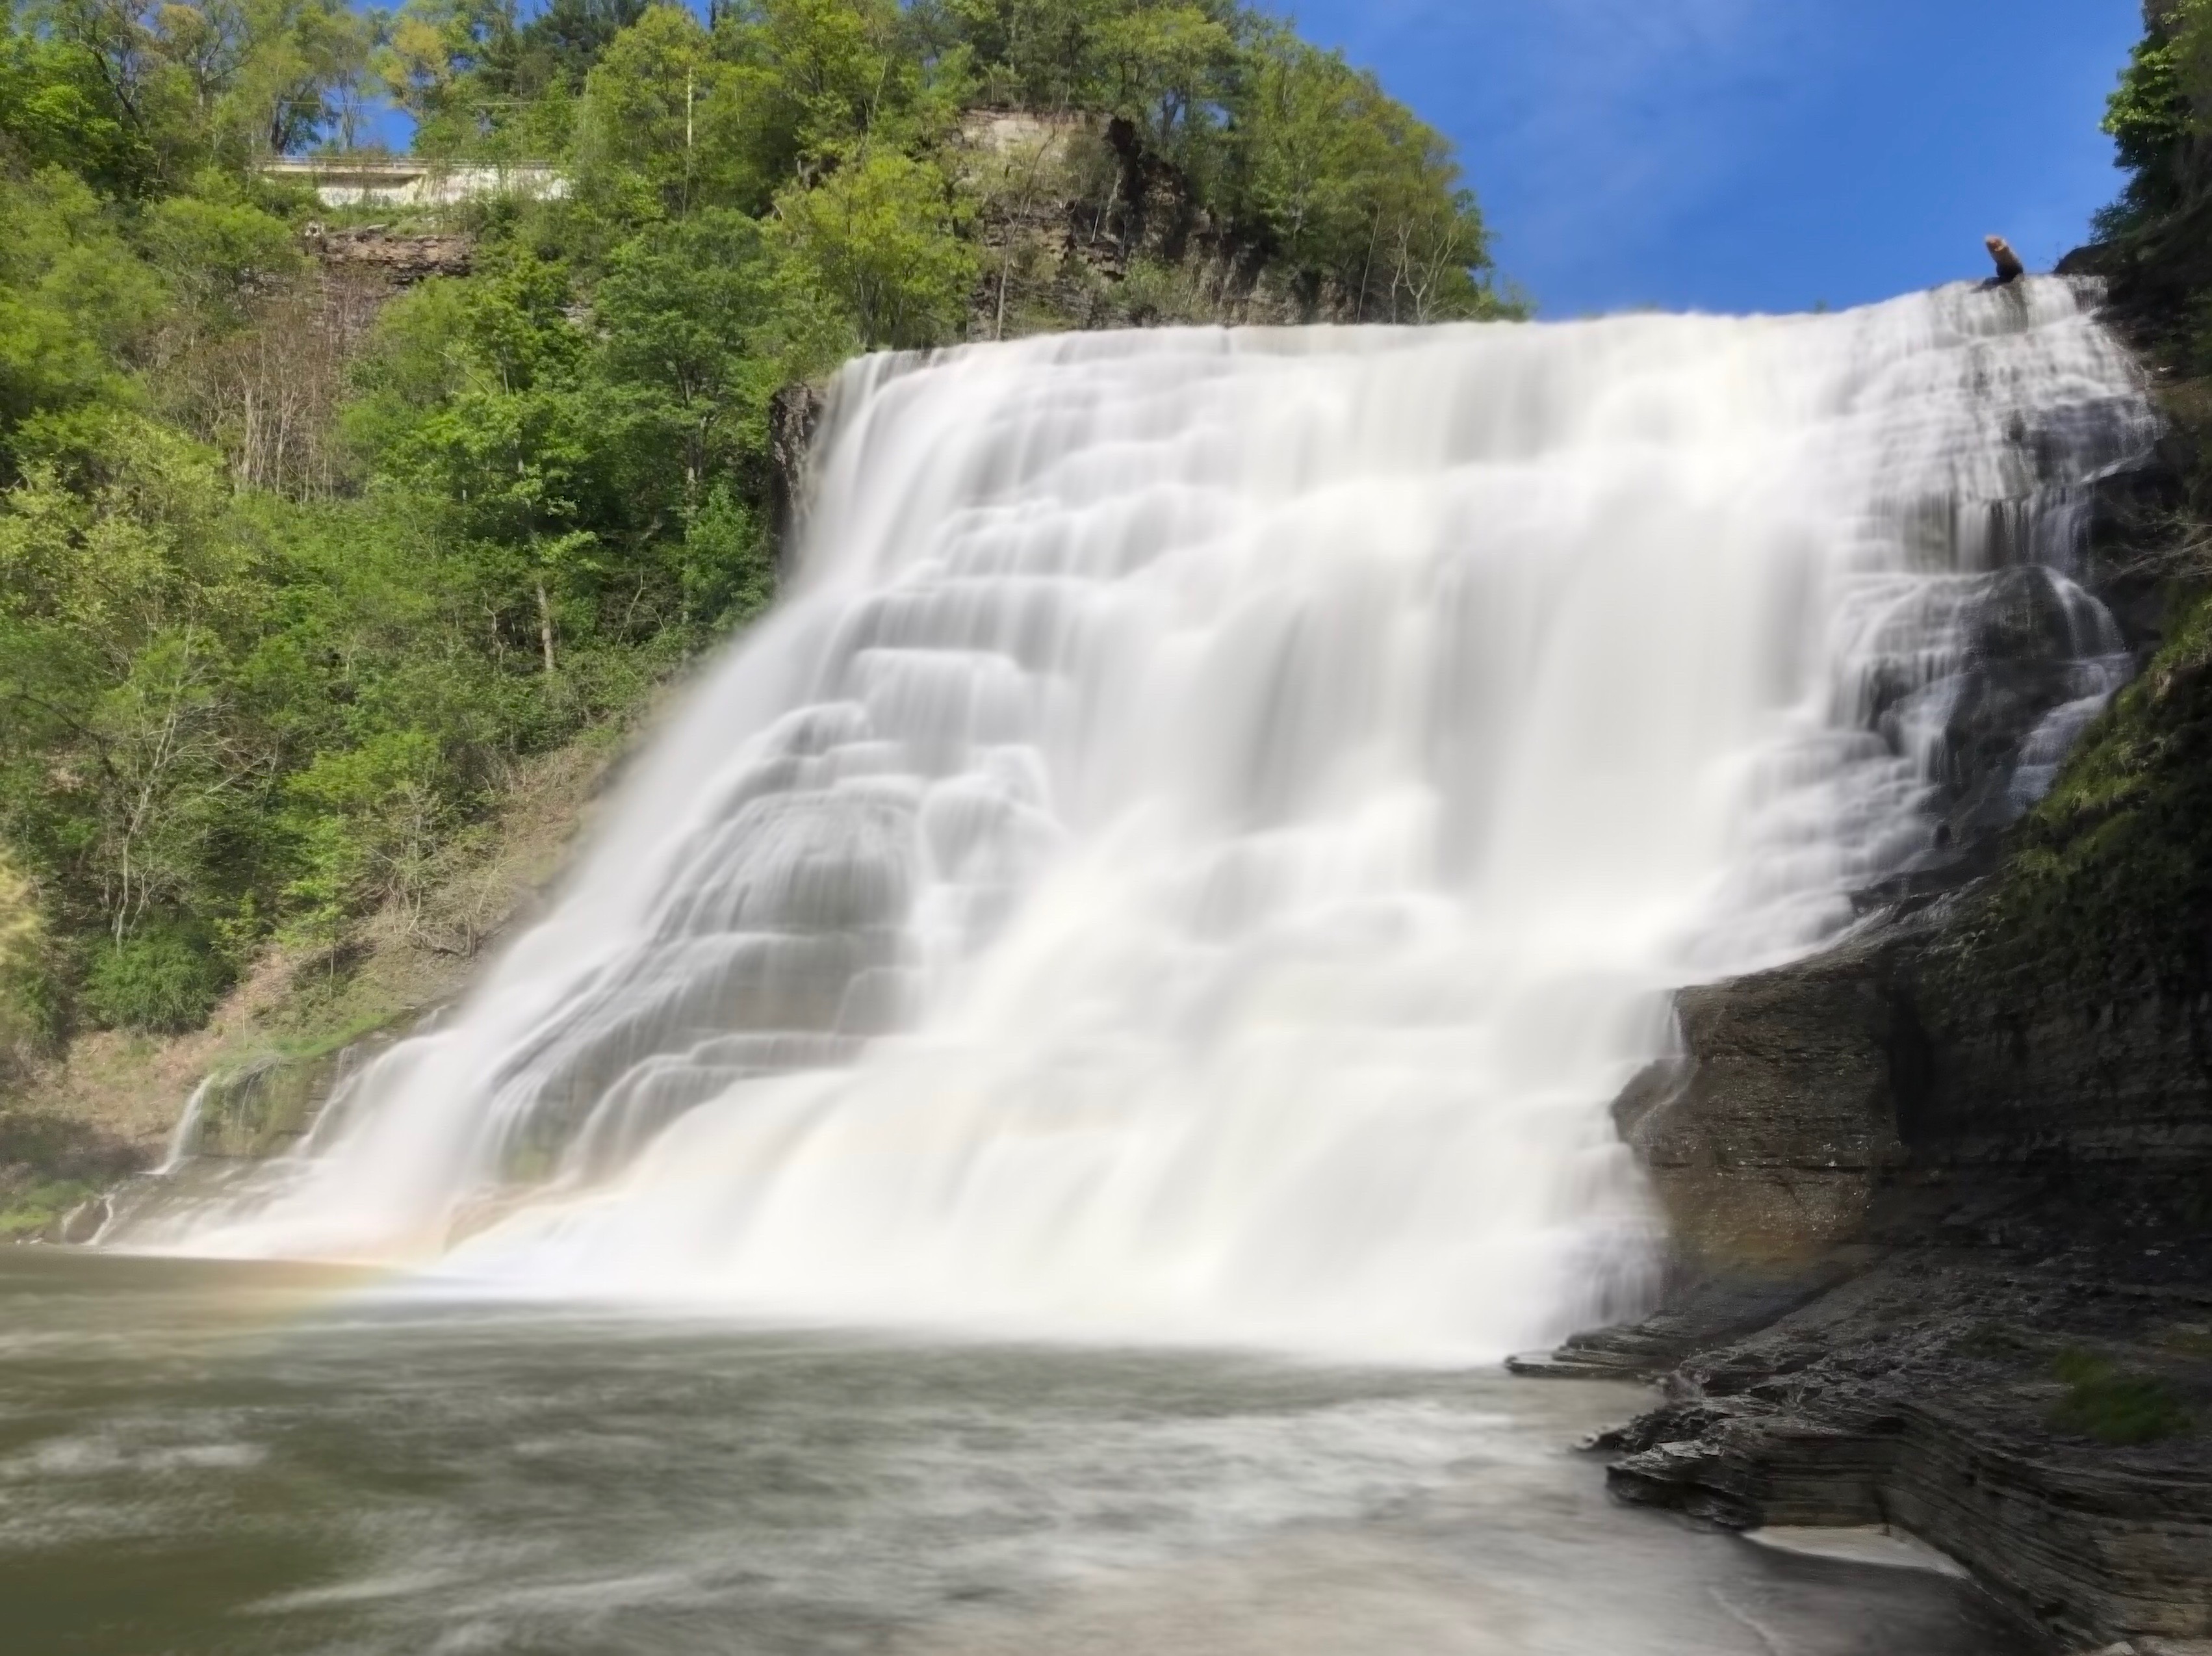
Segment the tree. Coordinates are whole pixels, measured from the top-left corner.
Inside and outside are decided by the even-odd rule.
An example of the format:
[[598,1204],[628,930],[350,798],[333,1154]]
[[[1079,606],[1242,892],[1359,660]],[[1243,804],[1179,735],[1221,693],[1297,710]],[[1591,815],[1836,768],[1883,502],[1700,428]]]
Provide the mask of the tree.
[[720,206],[758,207],[766,200],[769,182],[760,166],[765,74],[756,66],[730,64],[716,55],[713,39],[690,13],[673,5],[655,5],[615,40],[589,74],[580,133],[586,188],[618,211],[679,218],[696,208]]
[[0,216],[10,231],[0,242],[0,486],[18,478],[27,461],[39,455],[58,460],[81,449],[104,409],[135,400],[125,367],[149,335],[166,298],[160,281],[125,244],[114,218],[87,185],[65,173],[49,168],[21,186],[0,178]]
[[406,0],[371,58],[371,67],[391,97],[416,119],[417,151],[441,156],[466,152],[491,129],[494,92],[480,78],[489,65],[512,55],[516,26],[513,0]]
[[757,4],[728,14],[722,30],[722,47],[763,70],[759,85],[769,103],[763,128],[769,147],[762,158],[773,173],[813,161],[868,137],[884,119],[910,109],[919,84],[919,65],[908,49],[902,15],[894,0],[757,0]]
[[2116,215],[2107,214],[2107,230],[2123,228],[2123,221],[2166,213],[2200,199],[2212,174],[2212,0],[2157,0],[2145,6],[2145,31],[2108,102],[2103,130],[2116,141],[2118,163],[2134,175]]
[[[0,30],[0,158],[27,172],[54,166],[76,171],[111,196],[137,196],[149,191],[159,174],[160,159],[147,133],[117,95],[102,59],[46,26]],[[15,21],[6,9],[0,8],[0,25]]]
[[372,56],[372,30],[367,19],[333,0],[207,0],[205,10],[179,3],[166,3],[160,13],[165,54],[177,60],[184,44],[196,36],[237,40],[226,55],[235,59],[227,76],[214,82],[218,89],[210,113],[219,142],[247,160],[265,154],[289,154],[309,147],[351,114],[351,92],[366,74]]
[[[782,365],[758,339],[770,301],[765,241],[757,223],[730,209],[709,209],[675,225],[652,228],[617,251],[594,294],[593,312],[606,337],[598,368],[623,429],[616,440],[632,459],[629,495],[644,494],[686,514],[697,506],[713,478],[732,472],[744,447],[761,446],[766,403],[782,381]],[[680,466],[680,487],[672,491],[657,477],[672,461]]]
[[1458,187],[1458,169],[1443,139],[1388,97],[1372,76],[1277,30],[1260,41],[1233,134],[1243,214],[1312,287],[1332,286],[1355,319],[1419,323],[1498,314],[1498,302],[1478,278],[1489,262],[1484,226],[1472,195]]
[[1235,61],[1236,40],[1228,27],[1195,5],[1141,6],[1105,21],[1097,30],[1097,53],[1107,77],[1107,96],[1114,111],[1134,119],[1151,142],[1164,152],[1188,151],[1199,112],[1224,97],[1226,75]]
[[979,268],[975,250],[959,235],[963,213],[943,171],[935,164],[880,147],[848,151],[828,177],[811,188],[793,184],[779,193],[769,232],[800,282],[845,309],[862,347],[906,349],[933,344],[957,334]]

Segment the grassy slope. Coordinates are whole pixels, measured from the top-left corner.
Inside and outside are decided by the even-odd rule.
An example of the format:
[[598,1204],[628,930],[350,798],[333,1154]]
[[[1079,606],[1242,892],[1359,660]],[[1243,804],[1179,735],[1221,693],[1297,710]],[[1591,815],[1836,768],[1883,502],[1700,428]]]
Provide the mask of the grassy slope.
[[[0,1241],[40,1234],[92,1190],[158,1160],[191,1089],[203,1076],[292,1067],[307,1075],[348,1043],[404,1026],[461,993],[487,951],[555,879],[625,744],[624,730],[606,726],[518,768],[479,856],[434,892],[418,917],[388,910],[375,916],[342,957],[306,960],[274,950],[231,992],[204,1030],[170,1038],[111,1032],[87,1032],[0,1101]],[[238,1125],[224,1148],[247,1151],[303,1124],[293,1114]]]

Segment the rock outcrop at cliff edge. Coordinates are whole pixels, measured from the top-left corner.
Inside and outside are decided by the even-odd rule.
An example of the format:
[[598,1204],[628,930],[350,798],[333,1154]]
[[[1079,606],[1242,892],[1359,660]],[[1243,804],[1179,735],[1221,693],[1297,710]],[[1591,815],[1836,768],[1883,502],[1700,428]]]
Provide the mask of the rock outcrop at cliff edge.
[[1675,1004],[1686,1054],[1650,1066],[1615,1102],[1614,1115],[1624,1140],[1638,1151],[1667,1212],[1679,1275],[1704,1280],[1730,1274],[1783,1275],[1816,1264],[1828,1250],[1859,1236],[1881,1178],[1903,1162],[1896,1124],[1900,1065],[1917,1047],[1891,979],[1896,947],[1887,939],[1854,943],[1797,967],[1680,992]]
[[[2212,1239],[2182,1196],[2206,1187],[2185,1100],[2134,1109],[2133,1065],[2152,1076],[2179,1073],[2203,1028],[2152,1002],[2117,1007],[2084,1024],[1963,995],[1950,949],[1964,916],[1942,910],[1799,965],[1684,996],[1685,1056],[1658,1099],[1623,1101],[1683,1242],[1674,1305],[1644,1324],[1571,1342],[1560,1360],[1579,1371],[1666,1368],[1668,1403],[1613,1436],[1610,1480],[1620,1495],[1730,1524],[1901,1525],[1961,1561],[2056,1649],[2090,1647],[2123,1638],[2212,1638]],[[2110,1067],[2100,1067],[2084,1031],[2113,1035]],[[2012,1108],[2031,1112],[2021,1131],[2003,1125]]]
[[1625,1133],[1645,1158],[1679,1239],[1669,1307],[1644,1324],[1571,1341],[1557,1361],[1574,1373],[1667,1370],[1668,1403],[1616,1435],[1609,1476],[1619,1495],[1732,1525],[1899,1523],[1960,1559],[2056,1649],[2090,1648],[2119,1639],[2212,1639],[2212,1024],[2203,999],[2154,979],[2085,983],[2067,956],[2023,961],[1998,951],[1987,929],[2002,880],[1795,966],[1682,995],[1683,1056],[1638,1079],[1619,1105]]

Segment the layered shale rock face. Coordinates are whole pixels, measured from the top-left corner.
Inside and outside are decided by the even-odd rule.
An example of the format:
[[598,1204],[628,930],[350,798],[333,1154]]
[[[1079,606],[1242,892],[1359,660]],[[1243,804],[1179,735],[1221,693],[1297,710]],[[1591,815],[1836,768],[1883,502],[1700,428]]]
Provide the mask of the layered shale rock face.
[[2066,956],[2011,962],[1988,945],[1990,892],[1973,892],[1793,967],[1685,993],[1680,1005],[1683,1055],[1640,1078],[1616,1108],[1676,1227],[1675,1293],[1666,1311],[1634,1327],[1577,1337],[1554,1361],[1569,1372],[1665,1372],[1669,1402],[1610,1440],[1618,1494],[1731,1525],[1898,1523],[1965,1562],[2056,1650],[2212,1638],[2212,1244],[2205,1002],[2149,977],[2129,984],[2085,974]]
[[310,222],[302,234],[308,251],[328,270],[368,273],[395,287],[404,287],[435,276],[466,276],[473,267],[473,241],[468,235],[456,233],[411,234],[394,231],[384,225],[327,228],[319,222]]
[[1668,1372],[1668,1403],[1601,1445],[1620,1453],[1608,1475],[1618,1495],[1729,1525],[1899,1524],[1960,1560],[2056,1650],[2212,1635],[2212,1235],[2201,1217],[2212,1167],[2205,1154],[2203,1009],[2146,992],[2078,1002],[2054,971],[1977,983],[1960,965],[1954,910],[1780,971],[1691,992],[1681,1002],[1685,1056],[1629,1091],[1620,1109],[1677,1227],[1676,1292],[1667,1310],[1634,1327],[1578,1336],[1551,1365],[1566,1372]]
[[2212,995],[2193,983],[2148,976],[2119,981],[2071,971],[2063,959],[1982,970],[1966,941],[1941,936],[1911,961],[1911,1002],[1925,1026],[1929,1074],[1906,1101],[1900,1125],[1921,1161],[1965,1169],[2014,1170],[2052,1182],[2057,1191],[2132,1204],[2123,1218],[2212,1219],[2212,1195],[2204,1182],[2212,1166]]
[[[1615,1122],[1645,1166],[1667,1212],[1681,1281],[1732,1272],[1792,1273],[1831,1257],[1838,1246],[1908,1237],[1948,1205],[2030,1211],[2110,1232],[2184,1228],[2212,1221],[2212,995],[2152,977],[2118,983],[2070,972],[2064,959],[1998,966],[1973,953],[1978,893],[1967,893],[1787,968],[1680,992],[1676,1003],[1683,1051],[1644,1070],[1614,1104]],[[1991,1240],[2007,1240],[2002,1223],[1974,1221]]]
[[1782,1273],[1814,1264],[1830,1249],[1859,1236],[1881,1175],[1901,1164],[1897,1100],[1901,1084],[1910,1089],[1917,1044],[1890,980],[1895,950],[1888,942],[1855,943],[1790,968],[1681,992],[1676,1003],[1685,1052],[1644,1070],[1614,1105],[1616,1123],[1646,1167],[1665,1209],[1680,1268],[1693,1277],[1747,1272]]

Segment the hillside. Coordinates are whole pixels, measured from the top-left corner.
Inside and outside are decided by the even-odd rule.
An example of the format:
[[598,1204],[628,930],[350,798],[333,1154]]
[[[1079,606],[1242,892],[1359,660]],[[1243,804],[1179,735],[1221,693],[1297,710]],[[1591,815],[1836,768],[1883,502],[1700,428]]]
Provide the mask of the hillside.
[[[626,0],[562,0],[526,24],[511,7],[417,1],[380,20],[325,2],[278,14],[64,0],[8,11],[0,43],[0,1151],[23,1230],[83,1186],[153,1154],[195,1076],[327,1047],[443,996],[574,826],[587,778],[686,667],[769,601],[779,502],[774,398],[853,355],[1058,329],[1184,321],[1429,320],[1498,314],[1479,215],[1443,142],[1360,73],[1244,8],[1124,0],[772,0],[694,14]],[[344,148],[372,89],[406,108],[426,158],[547,162],[573,189],[426,208],[327,208],[268,160]]]

